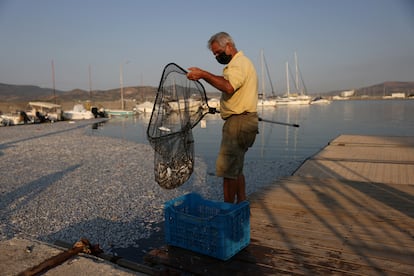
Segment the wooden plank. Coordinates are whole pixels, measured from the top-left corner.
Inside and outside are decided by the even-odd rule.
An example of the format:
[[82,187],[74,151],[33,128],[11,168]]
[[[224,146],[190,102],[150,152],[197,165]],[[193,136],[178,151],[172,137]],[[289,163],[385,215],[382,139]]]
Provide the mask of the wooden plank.
[[294,174],[298,176],[311,176],[321,178],[329,178],[345,179],[357,181],[404,184],[414,184],[414,137],[387,137],[342,135],[335,139],[325,148],[305,162]]
[[408,147],[414,147],[414,137],[410,136],[382,136],[360,135],[348,135],[344,134],[339,136],[330,142],[329,145],[342,144],[360,144],[368,146],[388,145]]
[[311,158],[313,160],[325,159],[334,160],[341,160],[365,162],[382,163],[410,164],[414,164],[414,148],[406,147],[388,147],[384,146],[380,148],[371,146],[372,147],[361,146],[363,145],[351,146],[348,145],[344,146],[338,146],[330,145]]
[[[329,178],[343,179],[363,182],[386,183],[410,185],[414,184],[414,164],[375,163],[326,160],[308,160],[302,165],[300,169],[296,171],[294,175],[306,177]],[[381,174],[375,173],[379,171],[383,172]]]
[[[313,238],[320,238],[326,240],[331,239],[331,240],[340,242],[344,240],[355,239],[365,243],[376,243],[381,240],[383,245],[398,247],[403,247],[409,250],[414,250],[414,245],[412,241],[412,231],[408,231],[402,228],[401,232],[386,225],[382,224],[377,224],[373,225],[365,224],[364,225],[341,223],[341,221],[327,224],[326,222],[319,219],[306,219],[307,221],[303,222],[301,218],[296,217],[291,219],[278,217],[276,222],[269,222],[267,216],[262,216],[258,217],[255,213],[255,218],[251,223],[256,223],[261,226],[256,226],[251,230],[258,232],[272,229],[277,232],[272,234],[272,238],[280,238],[284,233],[288,231],[290,235],[305,233]],[[277,230],[282,227],[285,230],[281,233],[277,231]],[[334,232],[336,236],[330,237],[332,236],[332,232]]]
[[[397,273],[412,275],[413,270],[412,259],[405,258],[403,263],[400,258],[396,261],[380,255],[373,250],[369,251],[353,250],[347,250],[340,247],[329,247],[318,244],[310,243],[299,243],[295,246],[284,241],[268,239],[264,240],[260,238],[252,240],[252,245],[268,247],[273,249],[274,255],[284,252],[284,260],[295,259],[301,259],[301,262],[307,262],[311,263],[324,261],[328,263],[336,264],[340,263],[340,266],[326,265],[331,269],[343,269],[343,267],[352,268],[352,270],[346,270],[343,275],[350,275],[354,273],[369,275],[374,271],[381,271],[386,275],[390,274],[385,271]],[[375,252],[376,255],[371,255],[370,252]],[[282,258],[279,263],[283,263]]]

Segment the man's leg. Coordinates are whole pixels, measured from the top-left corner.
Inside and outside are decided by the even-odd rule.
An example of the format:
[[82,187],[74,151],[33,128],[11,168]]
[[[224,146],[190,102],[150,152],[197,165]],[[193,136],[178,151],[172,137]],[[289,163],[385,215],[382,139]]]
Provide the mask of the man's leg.
[[245,185],[245,178],[243,174],[240,174],[237,180],[237,193],[236,191],[237,197],[237,203],[239,203],[246,200]]
[[239,179],[237,179],[225,178],[224,176],[223,181],[223,188],[224,202],[233,203],[235,202],[236,195],[238,191],[238,183]]
[[245,185],[245,178],[243,174],[236,179],[224,178],[223,179],[223,187],[224,201],[230,203],[235,203],[237,196],[237,203],[239,203],[246,200]]

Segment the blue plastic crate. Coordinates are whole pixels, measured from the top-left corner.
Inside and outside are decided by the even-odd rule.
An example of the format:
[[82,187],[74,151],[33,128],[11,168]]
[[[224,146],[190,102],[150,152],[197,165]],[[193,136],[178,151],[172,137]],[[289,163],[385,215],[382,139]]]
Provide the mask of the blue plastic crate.
[[198,194],[194,193],[190,193],[165,203],[165,236],[167,244],[190,250],[223,260],[227,260],[233,256],[248,245],[250,241],[250,212],[249,203],[246,201],[239,204],[234,204],[205,200]]

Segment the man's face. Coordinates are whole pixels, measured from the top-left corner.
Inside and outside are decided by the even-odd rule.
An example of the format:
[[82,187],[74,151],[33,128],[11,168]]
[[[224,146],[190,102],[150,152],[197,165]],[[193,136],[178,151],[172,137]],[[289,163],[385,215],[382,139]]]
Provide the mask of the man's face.
[[229,63],[231,61],[232,57],[232,55],[227,54],[227,51],[229,51],[229,44],[225,44],[227,45],[223,48],[217,42],[213,42],[211,45],[211,49],[216,59],[219,63],[224,65]]
[[224,52],[227,54],[226,51],[228,47],[227,48],[227,44],[223,49],[219,44],[220,43],[214,42],[211,45],[211,50],[214,56],[216,57],[220,54]]

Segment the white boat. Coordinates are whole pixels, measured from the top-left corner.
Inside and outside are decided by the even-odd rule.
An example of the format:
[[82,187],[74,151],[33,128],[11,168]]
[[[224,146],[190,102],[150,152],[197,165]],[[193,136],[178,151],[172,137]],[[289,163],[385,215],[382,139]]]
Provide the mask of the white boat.
[[47,102],[29,102],[29,106],[31,109],[30,111],[26,112],[29,117],[34,118],[32,119],[36,121],[39,120],[40,122],[47,121],[58,121],[62,119],[62,110],[61,105],[51,103]]
[[209,107],[216,108],[218,111],[220,107],[220,99],[214,98],[212,98],[208,100],[208,103]]
[[311,102],[311,98],[310,96],[305,94],[303,90],[303,89],[300,88],[299,79],[299,72],[297,59],[296,52],[295,54],[296,72],[295,87],[297,91],[297,93],[295,93],[291,94],[290,90],[289,71],[289,65],[287,61],[286,64],[286,73],[287,89],[287,93],[282,97],[277,98],[275,101],[276,101],[276,105],[307,105]]
[[275,100],[277,105],[309,105],[310,101],[309,99],[300,99],[293,97],[282,97]]
[[183,100],[185,99],[181,99],[177,101],[174,101],[168,102],[168,104],[171,109],[171,111],[179,111],[188,110],[194,112],[195,112],[201,108],[203,108],[203,104],[201,101],[188,98],[190,99]]
[[76,104],[75,106],[74,104],[73,110],[68,111],[64,111],[62,114],[63,119],[68,120],[78,120],[91,119],[95,118],[94,114],[90,111],[86,110],[84,106],[81,104]]
[[331,100],[321,97],[317,97],[313,99],[312,99],[310,103],[310,104],[314,105],[312,104],[330,104],[331,102]]
[[[265,59],[264,54],[262,49],[261,52],[261,87],[262,85],[261,91],[261,96],[258,101],[258,107],[260,108],[271,107],[275,107],[276,105],[275,97],[267,97],[266,93],[265,76],[265,71],[264,67],[266,64],[266,68],[268,68]],[[272,93],[274,96],[273,88],[271,80],[270,83],[272,89]],[[270,75],[268,74],[269,79],[270,79]],[[268,69],[267,72],[269,72]]]
[[276,99],[268,98],[266,99],[259,99],[258,103],[258,107],[275,107],[276,105]]
[[21,113],[16,113],[14,114],[4,114],[0,115],[0,126],[11,126],[15,125],[22,124],[24,123],[23,116],[22,117]]
[[152,112],[152,111],[154,104],[154,103],[147,101],[144,102],[140,104],[137,104],[135,108],[138,113],[145,113]]
[[344,97],[336,95],[335,96],[334,95],[332,99],[335,100],[349,100],[349,97]]

